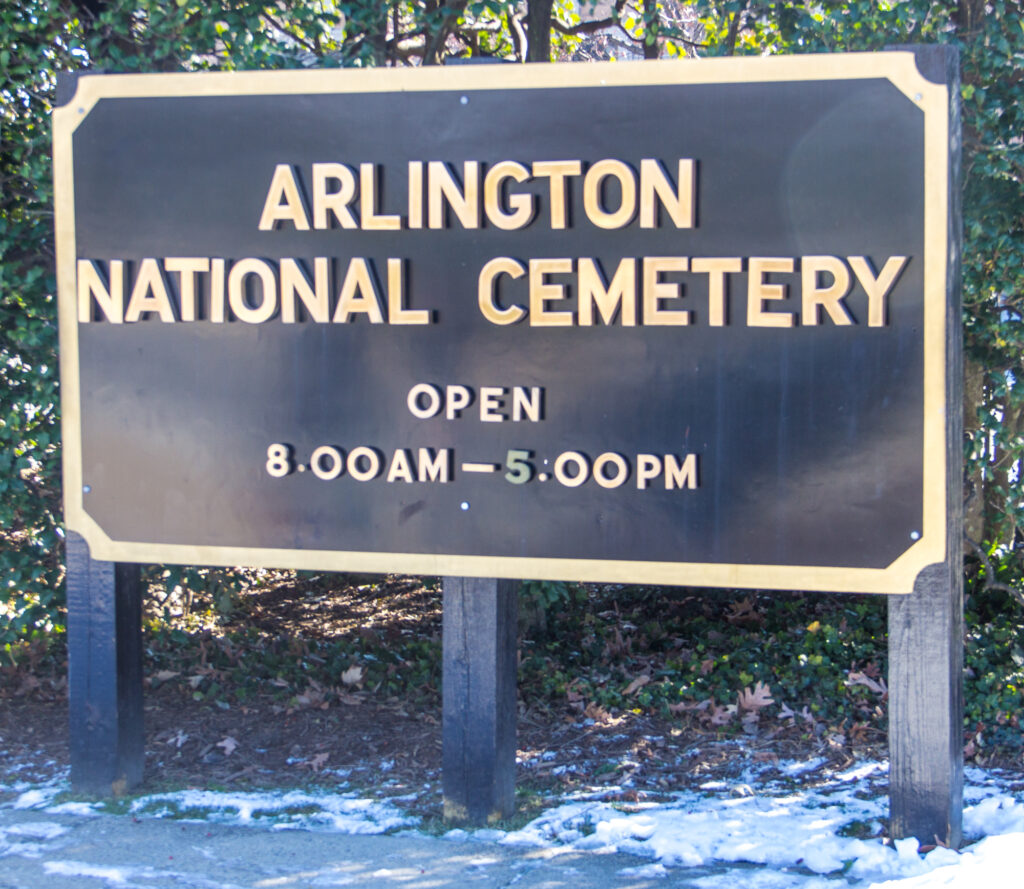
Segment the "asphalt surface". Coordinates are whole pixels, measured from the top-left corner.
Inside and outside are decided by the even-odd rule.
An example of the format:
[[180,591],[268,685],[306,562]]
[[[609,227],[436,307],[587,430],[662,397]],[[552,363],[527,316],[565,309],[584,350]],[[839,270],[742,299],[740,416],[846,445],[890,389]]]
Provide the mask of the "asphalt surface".
[[450,840],[406,832],[399,835],[351,835],[300,830],[283,830],[150,818],[137,820],[130,815],[67,815],[28,810],[0,809],[0,889],[243,889],[304,889],[308,887],[404,887],[408,889],[506,889],[582,889],[721,886],[727,884],[706,878],[736,873],[732,885],[743,885],[751,874],[747,868],[674,868],[655,873],[629,872],[637,868],[651,868],[650,860],[619,854],[599,854]]

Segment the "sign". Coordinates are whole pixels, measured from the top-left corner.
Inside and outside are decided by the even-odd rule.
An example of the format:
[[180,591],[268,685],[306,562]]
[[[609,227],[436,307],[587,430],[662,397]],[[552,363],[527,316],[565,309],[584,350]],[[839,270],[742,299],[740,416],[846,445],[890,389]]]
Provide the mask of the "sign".
[[54,121],[67,524],[99,559],[799,589],[909,592],[920,569],[945,557],[945,313],[948,124],[946,87],[922,78],[910,53],[696,61],[369,70],[83,76]]

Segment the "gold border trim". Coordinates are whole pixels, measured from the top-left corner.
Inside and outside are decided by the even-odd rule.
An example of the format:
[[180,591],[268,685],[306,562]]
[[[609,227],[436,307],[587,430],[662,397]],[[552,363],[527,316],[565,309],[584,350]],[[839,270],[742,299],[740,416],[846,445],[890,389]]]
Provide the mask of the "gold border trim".
[[[155,74],[81,75],[71,101],[53,111],[54,173],[62,399],[64,509],[66,527],[84,536],[94,558],[112,561],[254,566],[331,570],[552,579],[844,592],[909,593],[921,568],[944,560],[946,517],[946,319],[948,176],[948,89],[921,76],[910,51],[693,60],[408,68]],[[84,509],[82,486],[78,330],[76,307],[73,157],[72,136],[79,125],[102,98],[176,97],[493,90],[618,86],[758,83],[886,78],[925,114],[923,526],[920,539],[885,569],[671,562],[493,557],[130,543],[112,540]]]

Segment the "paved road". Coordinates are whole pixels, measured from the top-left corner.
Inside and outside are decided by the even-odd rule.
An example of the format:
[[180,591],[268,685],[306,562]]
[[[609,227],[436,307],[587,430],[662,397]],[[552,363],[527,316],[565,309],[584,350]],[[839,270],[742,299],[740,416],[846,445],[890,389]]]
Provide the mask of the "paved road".
[[278,830],[154,819],[136,820],[127,815],[76,816],[24,810],[0,809],[0,889],[231,889],[305,889],[309,887],[402,887],[406,889],[506,889],[577,889],[691,887],[718,889],[745,884],[749,869],[671,869],[660,874],[629,871],[650,866],[651,862],[623,855],[606,855],[445,840],[418,835],[364,836],[294,830]]

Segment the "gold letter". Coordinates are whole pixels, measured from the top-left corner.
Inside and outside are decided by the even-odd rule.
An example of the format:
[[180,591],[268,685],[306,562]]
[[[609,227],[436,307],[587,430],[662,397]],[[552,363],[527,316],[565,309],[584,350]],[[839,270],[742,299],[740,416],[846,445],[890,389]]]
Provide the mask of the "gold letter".
[[644,257],[642,266],[643,282],[643,316],[642,323],[646,326],[685,326],[690,324],[691,313],[687,311],[675,311],[660,309],[659,302],[664,299],[676,299],[681,297],[681,284],[659,281],[660,273],[686,271],[688,267],[687,257]]
[[414,479],[412,473],[410,455],[406,450],[398,449],[394,452],[386,480],[389,484],[399,479],[407,483],[413,483]]
[[503,387],[485,387],[480,387],[480,422],[503,422],[508,418],[499,411],[504,407],[503,397],[506,391]]
[[394,325],[425,325],[431,322],[430,311],[423,309],[414,310],[405,308],[403,260],[398,258],[389,258],[387,262],[388,276],[388,323]]
[[655,198],[655,193],[677,228],[693,228],[695,220],[695,203],[694,199],[695,185],[695,165],[692,159],[678,159],[678,189],[673,189],[670,179],[658,159],[641,159],[640,178],[640,228],[658,228],[658,216]]
[[693,258],[689,266],[694,273],[709,273],[709,297],[708,310],[709,326],[725,326],[727,319],[727,290],[725,277],[727,273],[742,272],[742,259],[737,257],[727,258]]
[[451,449],[439,449],[432,457],[430,448],[418,448],[418,481],[422,482],[431,481],[446,483],[450,481]]
[[367,315],[371,323],[378,324],[385,323],[374,281],[365,258],[355,257],[350,262],[343,284],[333,319],[333,323],[348,323],[350,314],[363,313]]
[[[354,198],[356,185],[354,174],[350,168],[340,163],[314,163],[312,167],[313,189],[314,229],[329,229],[328,213],[329,209],[343,229],[357,229],[358,225],[349,208]],[[329,180],[336,180],[339,184],[339,190],[335,192],[328,192],[327,188]]]
[[[245,322],[254,324],[265,322],[274,315],[277,307],[276,281],[273,269],[267,262],[256,258],[245,258],[234,264],[228,276],[228,297],[230,306],[236,317]],[[250,275],[259,276],[261,283],[261,304],[253,309],[247,304],[246,295],[245,278]]]
[[[801,258],[802,298],[801,323],[805,326],[814,326],[820,323],[820,308],[824,308],[834,324],[838,326],[851,325],[853,321],[843,302],[850,289],[850,275],[845,263],[836,256],[806,256]],[[832,275],[831,285],[819,287],[819,276],[822,272]]]
[[376,214],[377,190],[377,166],[372,163],[361,163],[360,168],[360,204],[361,226],[363,230],[381,231],[386,230],[401,230],[401,217],[397,215],[380,215]]
[[421,229],[423,225],[423,161],[408,161],[408,224],[410,229]]
[[210,319],[211,323],[225,323],[225,271],[226,261],[221,258],[213,258],[211,262],[211,298]]
[[141,261],[139,269],[125,315],[125,323],[138,322],[144,313],[155,312],[160,315],[161,322],[173,323],[175,318],[163,277],[156,259],[148,258]]
[[176,273],[180,275],[180,317],[183,322],[195,321],[197,316],[197,299],[196,276],[201,273],[208,273],[210,269],[210,260],[206,258],[165,258],[164,267],[167,273]]
[[692,490],[699,486],[697,454],[687,454],[681,466],[677,461],[676,457],[670,454],[666,455],[664,464],[665,472],[665,489],[669,490],[686,487]]
[[584,257],[579,259],[578,274],[578,313],[580,326],[591,326],[593,322],[593,306],[597,306],[602,321],[608,325],[613,323],[617,308],[621,304],[620,323],[624,326],[636,326],[636,260],[632,258],[622,258],[607,289],[598,262],[592,258]]
[[545,302],[566,298],[565,285],[544,282],[545,276],[551,274],[568,273],[572,272],[572,260],[567,258],[531,259],[529,263],[529,281],[530,325],[541,327],[558,327],[573,326],[573,315],[571,311],[552,311],[545,309]]
[[876,278],[873,273],[871,265],[865,257],[855,256],[847,258],[858,280],[867,294],[869,309],[869,326],[874,327],[886,326],[887,320],[887,304],[886,299],[908,260],[906,256],[894,256],[889,258]]
[[297,293],[315,323],[325,323],[329,322],[328,261],[326,257],[315,257],[314,262],[314,272],[315,290],[310,285],[306,276],[298,262],[291,258],[282,258],[280,265],[282,323],[296,323],[295,298]]
[[120,260],[110,260],[110,285],[109,292],[92,260],[79,259],[77,265],[78,321],[85,324],[92,320],[92,309],[89,296],[94,296],[98,305],[110,323],[121,324],[123,320],[124,261]]
[[309,231],[309,223],[291,167],[286,164],[278,164],[274,172],[258,227],[262,231],[274,230],[277,221],[291,221],[298,230]]
[[449,205],[465,229],[478,229],[480,222],[479,179],[479,161],[465,161],[463,167],[463,188],[460,193],[459,187],[447,165],[439,161],[429,161],[428,166],[428,227],[432,229],[442,229],[446,227],[446,217],[442,196]]
[[504,230],[513,230],[525,227],[531,222],[535,211],[535,201],[532,195],[524,193],[513,193],[508,196],[508,205],[512,208],[512,212],[507,213],[503,210],[501,200],[502,184],[505,179],[513,179],[520,184],[530,178],[530,173],[523,165],[513,161],[501,161],[488,170],[484,182],[484,203],[487,219],[492,225]]
[[532,422],[540,422],[543,415],[543,399],[544,389],[540,387],[530,387],[528,391],[525,387],[513,387],[512,391],[513,405],[513,421],[521,421],[524,417]]
[[549,195],[551,222],[551,229],[564,229],[568,227],[568,216],[566,186],[566,177],[580,175],[582,168],[581,162],[577,160],[567,161],[537,161],[532,164],[532,173],[533,177],[544,176],[549,177]]
[[657,477],[661,470],[661,461],[658,456],[649,454],[638,454],[637,459],[637,488],[644,491],[648,486],[648,482]]
[[[584,207],[587,216],[594,225],[606,229],[617,229],[628,225],[636,212],[636,179],[634,171],[624,162],[613,159],[604,159],[593,164],[588,170],[584,179],[583,193]],[[606,212],[601,201],[603,180],[611,175],[619,181],[621,192],[621,204],[615,212]]]
[[496,325],[506,325],[516,323],[522,319],[526,313],[522,307],[514,304],[505,309],[499,309],[495,301],[495,290],[494,279],[500,274],[506,274],[515,279],[521,277],[526,271],[522,264],[510,257],[496,257],[485,264],[480,273],[478,281],[478,302],[481,312],[487,320]]
[[786,298],[786,285],[770,284],[764,280],[768,272],[791,273],[794,267],[794,261],[790,258],[758,258],[749,258],[748,267],[748,289],[747,322],[748,326],[782,328],[794,326],[793,314],[786,312],[770,312],[765,309],[765,303],[770,300],[780,300]]

